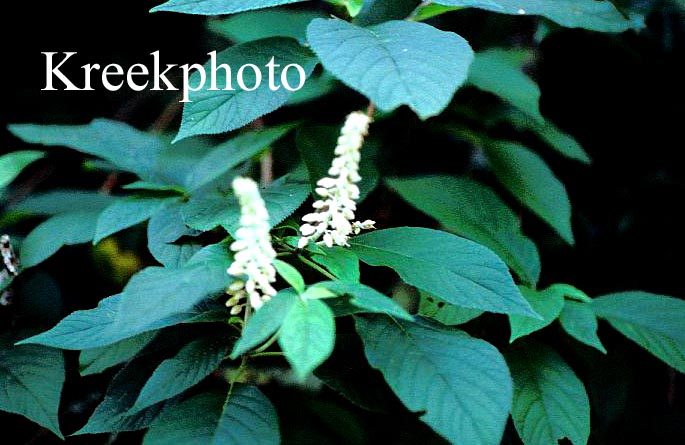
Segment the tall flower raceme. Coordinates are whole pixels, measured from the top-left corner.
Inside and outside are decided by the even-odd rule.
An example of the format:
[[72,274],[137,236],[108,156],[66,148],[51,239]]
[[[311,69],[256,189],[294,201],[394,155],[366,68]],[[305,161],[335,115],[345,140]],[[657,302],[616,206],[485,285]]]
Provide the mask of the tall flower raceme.
[[327,177],[321,178],[318,182],[315,191],[321,198],[313,203],[315,211],[306,215],[302,219],[304,223],[300,228],[301,236],[297,247],[303,248],[311,241],[317,242],[321,237],[325,245],[332,247],[333,245],[348,246],[349,235],[357,234],[362,230],[374,228],[375,221],[368,220],[361,222],[355,221],[356,201],[360,195],[359,187],[355,184],[362,180],[359,174],[360,150],[372,119],[363,112],[357,111],[348,115],[337,142],[334,158]]
[[231,308],[231,315],[238,315],[247,304],[256,310],[277,293],[271,283],[276,282],[276,271],[273,264],[276,254],[272,246],[269,231],[269,216],[264,201],[260,195],[257,183],[250,178],[238,177],[233,180],[232,186],[241,208],[240,228],[235,232],[236,239],[229,248],[235,253],[233,262],[226,272],[230,275],[237,278],[228,288],[227,293],[231,296],[225,304]]

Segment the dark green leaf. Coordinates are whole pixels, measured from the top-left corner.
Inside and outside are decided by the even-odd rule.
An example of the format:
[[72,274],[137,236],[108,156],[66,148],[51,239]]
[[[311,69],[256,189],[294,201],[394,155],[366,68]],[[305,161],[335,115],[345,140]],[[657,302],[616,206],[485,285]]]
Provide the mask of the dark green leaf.
[[410,411],[423,412],[421,419],[452,443],[462,443],[472,445],[496,445],[500,442],[511,405],[512,385],[508,370],[503,358],[495,347],[484,341],[473,338],[461,331],[425,325],[394,321],[385,316],[357,317],[357,329],[362,338],[369,363],[382,372],[387,382]]
[[516,429],[526,445],[546,445],[555,444],[563,438],[567,438],[575,445],[586,445],[590,431],[590,409],[588,397],[582,382],[578,379],[572,370],[555,351],[545,346],[527,343],[526,347],[518,348],[506,356],[511,369],[514,385],[514,393],[512,415]]
[[597,318],[593,310],[592,305],[587,303],[567,300],[559,317],[560,324],[567,333],[579,341],[589,346],[593,347],[606,354],[606,350],[597,335],[597,331],[598,327]]
[[538,85],[523,72],[523,65],[532,59],[532,53],[526,50],[516,49],[491,49],[476,53],[469,74],[468,81],[480,89],[495,94],[518,108],[528,116],[534,119],[539,123],[544,124],[545,120],[541,115],[539,106],[540,92]]
[[337,278],[342,281],[353,283],[358,283],[360,279],[359,260],[355,253],[348,249],[337,246],[331,248],[323,247],[324,253],[312,255],[311,259],[318,264],[322,266]]
[[82,350],[79,357],[80,375],[85,376],[99,373],[105,370],[130,360],[139,352],[153,340],[157,333],[156,331],[152,331],[143,333],[107,346]]
[[621,32],[631,29],[638,29],[644,27],[644,17],[634,15],[628,20],[621,14],[611,2],[607,1],[585,0],[528,0],[524,2],[517,0],[434,0],[434,3],[451,6],[470,6],[497,12],[514,15],[541,15],[565,27],[582,28],[604,32]]
[[98,218],[93,243],[95,244],[107,237],[120,231],[136,225],[145,221],[160,210],[168,200],[160,198],[129,198],[115,201],[102,212]]
[[448,230],[477,242],[491,249],[507,263],[525,283],[536,285],[540,272],[540,261],[537,248],[533,242],[521,232],[520,218],[489,188],[470,179],[445,176],[427,176],[416,178],[399,178],[387,179],[386,183],[401,196],[416,208],[433,217]]
[[326,360],[333,350],[335,339],[335,326],[334,315],[326,304],[319,300],[310,300],[306,301],[298,300],[289,311],[282,324],[278,340],[286,358],[293,368],[294,372],[298,379],[302,380],[318,366]]
[[445,232],[422,228],[403,227],[376,231],[355,237],[349,241],[353,250],[362,261],[373,266],[387,266],[393,268],[405,282],[427,292],[435,295],[452,304],[468,308],[504,313],[536,316],[515,285],[506,265],[488,249],[473,242]]
[[150,219],[147,232],[148,238],[148,247],[150,252],[154,258],[165,266],[172,268],[176,268],[180,267],[184,264],[196,253],[200,250],[201,245],[190,242],[182,242],[176,243],[181,237],[195,234],[195,231],[186,226],[184,223],[181,211],[184,205],[179,202],[173,202],[167,201],[167,205],[161,210],[153,214]]
[[302,276],[298,270],[293,266],[283,261],[276,259],[274,262],[274,266],[277,272],[287,283],[291,285],[296,292],[300,295],[304,293],[306,285]]
[[419,3],[419,0],[364,0],[362,9],[356,19],[356,23],[362,26],[367,26],[377,24],[391,20],[399,20],[408,17]]
[[481,315],[483,311],[465,308],[449,304],[434,296],[428,294],[424,292],[420,292],[419,308],[418,313],[423,316],[430,318],[448,326],[456,326],[467,322]]
[[0,406],[0,410],[22,415],[48,429],[58,436],[62,437],[59,426],[58,413],[62,388],[65,378],[64,359],[61,351],[54,349],[36,345],[12,346],[13,340],[4,334],[0,339]]
[[100,193],[76,190],[56,190],[50,192],[34,194],[12,208],[12,211],[38,215],[52,216],[60,214],[73,212],[75,208],[84,211],[101,211],[109,205],[113,203],[115,199],[111,196]]
[[248,1],[244,0],[171,0],[153,8],[150,12],[168,11],[188,14],[211,15],[219,15],[232,14],[245,11],[265,8],[304,1],[306,0],[252,0]]
[[[198,134],[216,134],[230,131],[241,127],[285,104],[292,92],[282,86],[276,91],[270,90],[268,79],[263,79],[259,87],[251,91],[241,89],[236,85],[232,85],[235,90],[226,90],[210,91],[208,86],[198,91],[190,92],[189,98],[191,102],[185,104],[181,126],[176,141]],[[249,63],[263,68],[273,57],[277,66],[274,70],[275,82],[280,86],[281,73],[283,68],[291,64],[297,64],[303,68],[308,78],[317,62],[310,50],[298,44],[296,40],[288,38],[274,37],[241,44],[231,47],[217,54],[216,64],[226,64],[232,67],[240,67]],[[257,83],[254,70],[245,70],[242,77],[245,85],[251,87]],[[290,86],[296,87],[300,80],[297,69],[288,69],[287,76]],[[216,77],[217,86],[222,87],[226,85],[226,70],[218,70]],[[197,73],[190,78],[191,85],[197,85],[201,82]],[[212,69],[206,65],[206,70]],[[232,84],[237,83],[232,78]]]
[[359,313],[379,313],[410,321],[414,320],[405,310],[389,297],[368,286],[358,283],[339,281],[318,282],[317,285],[325,288],[341,296],[350,296],[349,302],[353,307],[348,314]]
[[214,32],[236,43],[242,43],[269,37],[275,37],[279,36],[297,39],[300,43],[304,43],[306,36],[306,28],[312,19],[326,17],[322,14],[314,11],[301,11],[274,9],[272,10],[250,11],[221,20],[208,21],[209,29]]
[[545,221],[569,244],[573,244],[574,240],[571,225],[571,205],[565,188],[542,158],[522,145],[511,142],[495,141],[485,146],[487,157],[493,171],[499,180],[519,202],[530,209]]
[[128,412],[129,416],[160,402],[172,398],[198,383],[207,376],[217,369],[228,351],[229,346],[226,336],[214,336],[196,340],[184,346],[175,357],[163,361],[155,370],[142,389],[132,408]]
[[606,295],[593,300],[592,306],[597,316],[605,319],[616,329],[666,363],[681,372],[685,372],[685,315],[685,301],[666,296],[637,291]]
[[61,247],[89,242],[94,238],[99,212],[87,211],[75,211],[70,213],[59,214],[50,218],[36,227],[24,240],[21,253],[23,267],[29,267],[36,266],[56,253]]
[[383,111],[390,111],[404,104],[408,105],[423,119],[439,114],[448,104],[458,87],[465,83],[468,70],[473,58],[473,53],[468,43],[457,34],[441,31],[422,23],[402,21],[390,21],[366,29],[335,19],[314,19],[309,26],[307,32],[309,42],[325,67],[345,84],[367,96]]

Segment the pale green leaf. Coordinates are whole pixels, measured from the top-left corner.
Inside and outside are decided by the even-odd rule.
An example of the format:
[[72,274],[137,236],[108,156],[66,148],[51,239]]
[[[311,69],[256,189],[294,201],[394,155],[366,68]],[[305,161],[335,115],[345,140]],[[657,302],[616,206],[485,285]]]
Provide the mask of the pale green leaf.
[[322,266],[340,280],[353,283],[358,283],[360,279],[359,260],[355,253],[348,249],[337,246],[329,248],[323,247],[323,253],[319,254],[313,254],[311,258],[313,261]]
[[593,347],[606,354],[606,350],[602,344],[597,334],[598,325],[597,318],[593,310],[592,305],[587,303],[567,300],[559,317],[559,320],[562,327],[568,334],[577,340],[589,346]]
[[0,177],[0,189],[4,188],[12,182],[26,167],[44,156],[44,153],[39,151],[23,150],[25,151],[16,151],[0,156],[0,171],[2,174]]
[[428,294],[424,292],[420,292],[420,297],[418,313],[423,316],[437,321],[448,326],[456,326],[472,320],[481,315],[483,311],[465,308],[457,306],[447,303],[439,298]]
[[275,259],[273,263],[276,270],[279,275],[289,284],[293,287],[298,294],[303,294],[305,290],[306,285],[302,276],[298,270],[293,266],[281,260]]
[[414,319],[403,308],[389,297],[368,286],[358,283],[339,281],[318,282],[317,285],[325,288],[341,296],[349,296],[348,303],[354,307],[345,310],[346,314],[365,313],[377,313],[384,314],[401,319],[411,321]]
[[149,12],[158,12],[165,11],[189,14],[208,15],[217,15],[234,14],[240,12],[265,8],[299,2],[307,0],[171,0],[153,8]]
[[160,210],[168,200],[160,198],[128,198],[115,201],[102,212],[98,218],[93,243],[96,244],[103,239],[122,230],[129,228],[145,221]]
[[242,43],[269,37],[290,37],[296,39],[301,43],[305,42],[307,25],[314,19],[326,16],[316,11],[302,11],[275,9],[252,11],[228,17],[222,20],[213,20],[207,23],[210,30],[236,43]]
[[551,324],[560,314],[564,306],[564,295],[558,291],[553,286],[541,291],[536,290],[523,286],[519,286],[521,293],[535,311],[537,313],[542,316],[542,319],[512,315],[509,316],[511,331],[510,342],[539,330]]

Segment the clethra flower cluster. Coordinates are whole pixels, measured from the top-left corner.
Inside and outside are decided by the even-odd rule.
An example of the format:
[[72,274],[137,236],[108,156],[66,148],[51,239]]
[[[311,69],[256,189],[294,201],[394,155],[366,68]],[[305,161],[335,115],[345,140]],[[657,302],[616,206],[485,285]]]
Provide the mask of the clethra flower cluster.
[[277,293],[271,283],[276,282],[276,271],[273,265],[276,254],[271,244],[271,238],[269,232],[269,216],[257,185],[252,179],[241,177],[236,177],[232,184],[235,195],[239,202],[241,210],[240,227],[236,232],[236,239],[229,248],[235,253],[233,262],[227,271],[229,275],[238,278],[228,288],[227,293],[232,296],[226,301],[226,306],[231,308],[231,314],[236,315],[240,313],[247,303],[256,310]]
[[328,172],[328,176],[318,180],[315,192],[322,198],[312,203],[315,211],[306,215],[301,219],[305,222],[300,229],[302,235],[297,246],[302,249],[311,241],[315,242],[322,238],[325,245],[332,247],[333,245],[348,246],[348,239],[351,234],[357,234],[362,230],[374,228],[374,221],[355,222],[356,201],[359,197],[360,192],[356,183],[361,180],[359,173],[360,151],[371,121],[370,117],[361,112],[353,112],[348,116],[339,136],[335,150],[335,157]]

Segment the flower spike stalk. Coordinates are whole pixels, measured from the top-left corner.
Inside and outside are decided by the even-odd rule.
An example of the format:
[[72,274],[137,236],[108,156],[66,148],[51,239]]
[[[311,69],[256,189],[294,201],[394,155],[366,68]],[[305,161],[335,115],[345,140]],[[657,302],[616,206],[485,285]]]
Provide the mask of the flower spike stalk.
[[231,296],[225,304],[231,308],[231,315],[237,315],[242,311],[246,304],[256,310],[277,293],[271,283],[276,282],[276,271],[273,265],[276,253],[271,244],[269,217],[264,201],[260,195],[257,183],[251,179],[237,176],[233,181],[232,186],[241,208],[240,228],[236,232],[236,239],[229,248],[235,253],[233,262],[228,269],[226,273],[238,279],[229,285],[227,292]]
[[302,219],[304,223],[300,228],[301,237],[298,243],[298,248],[303,248],[311,241],[317,242],[321,237],[326,246],[348,246],[349,235],[357,234],[362,230],[374,228],[374,221],[368,220],[361,222],[355,221],[356,201],[361,196],[357,184],[361,179],[359,174],[360,150],[372,119],[367,114],[357,111],[348,115],[337,142],[334,159],[326,177],[319,179],[315,192],[321,199],[312,203],[315,211],[306,215]]

